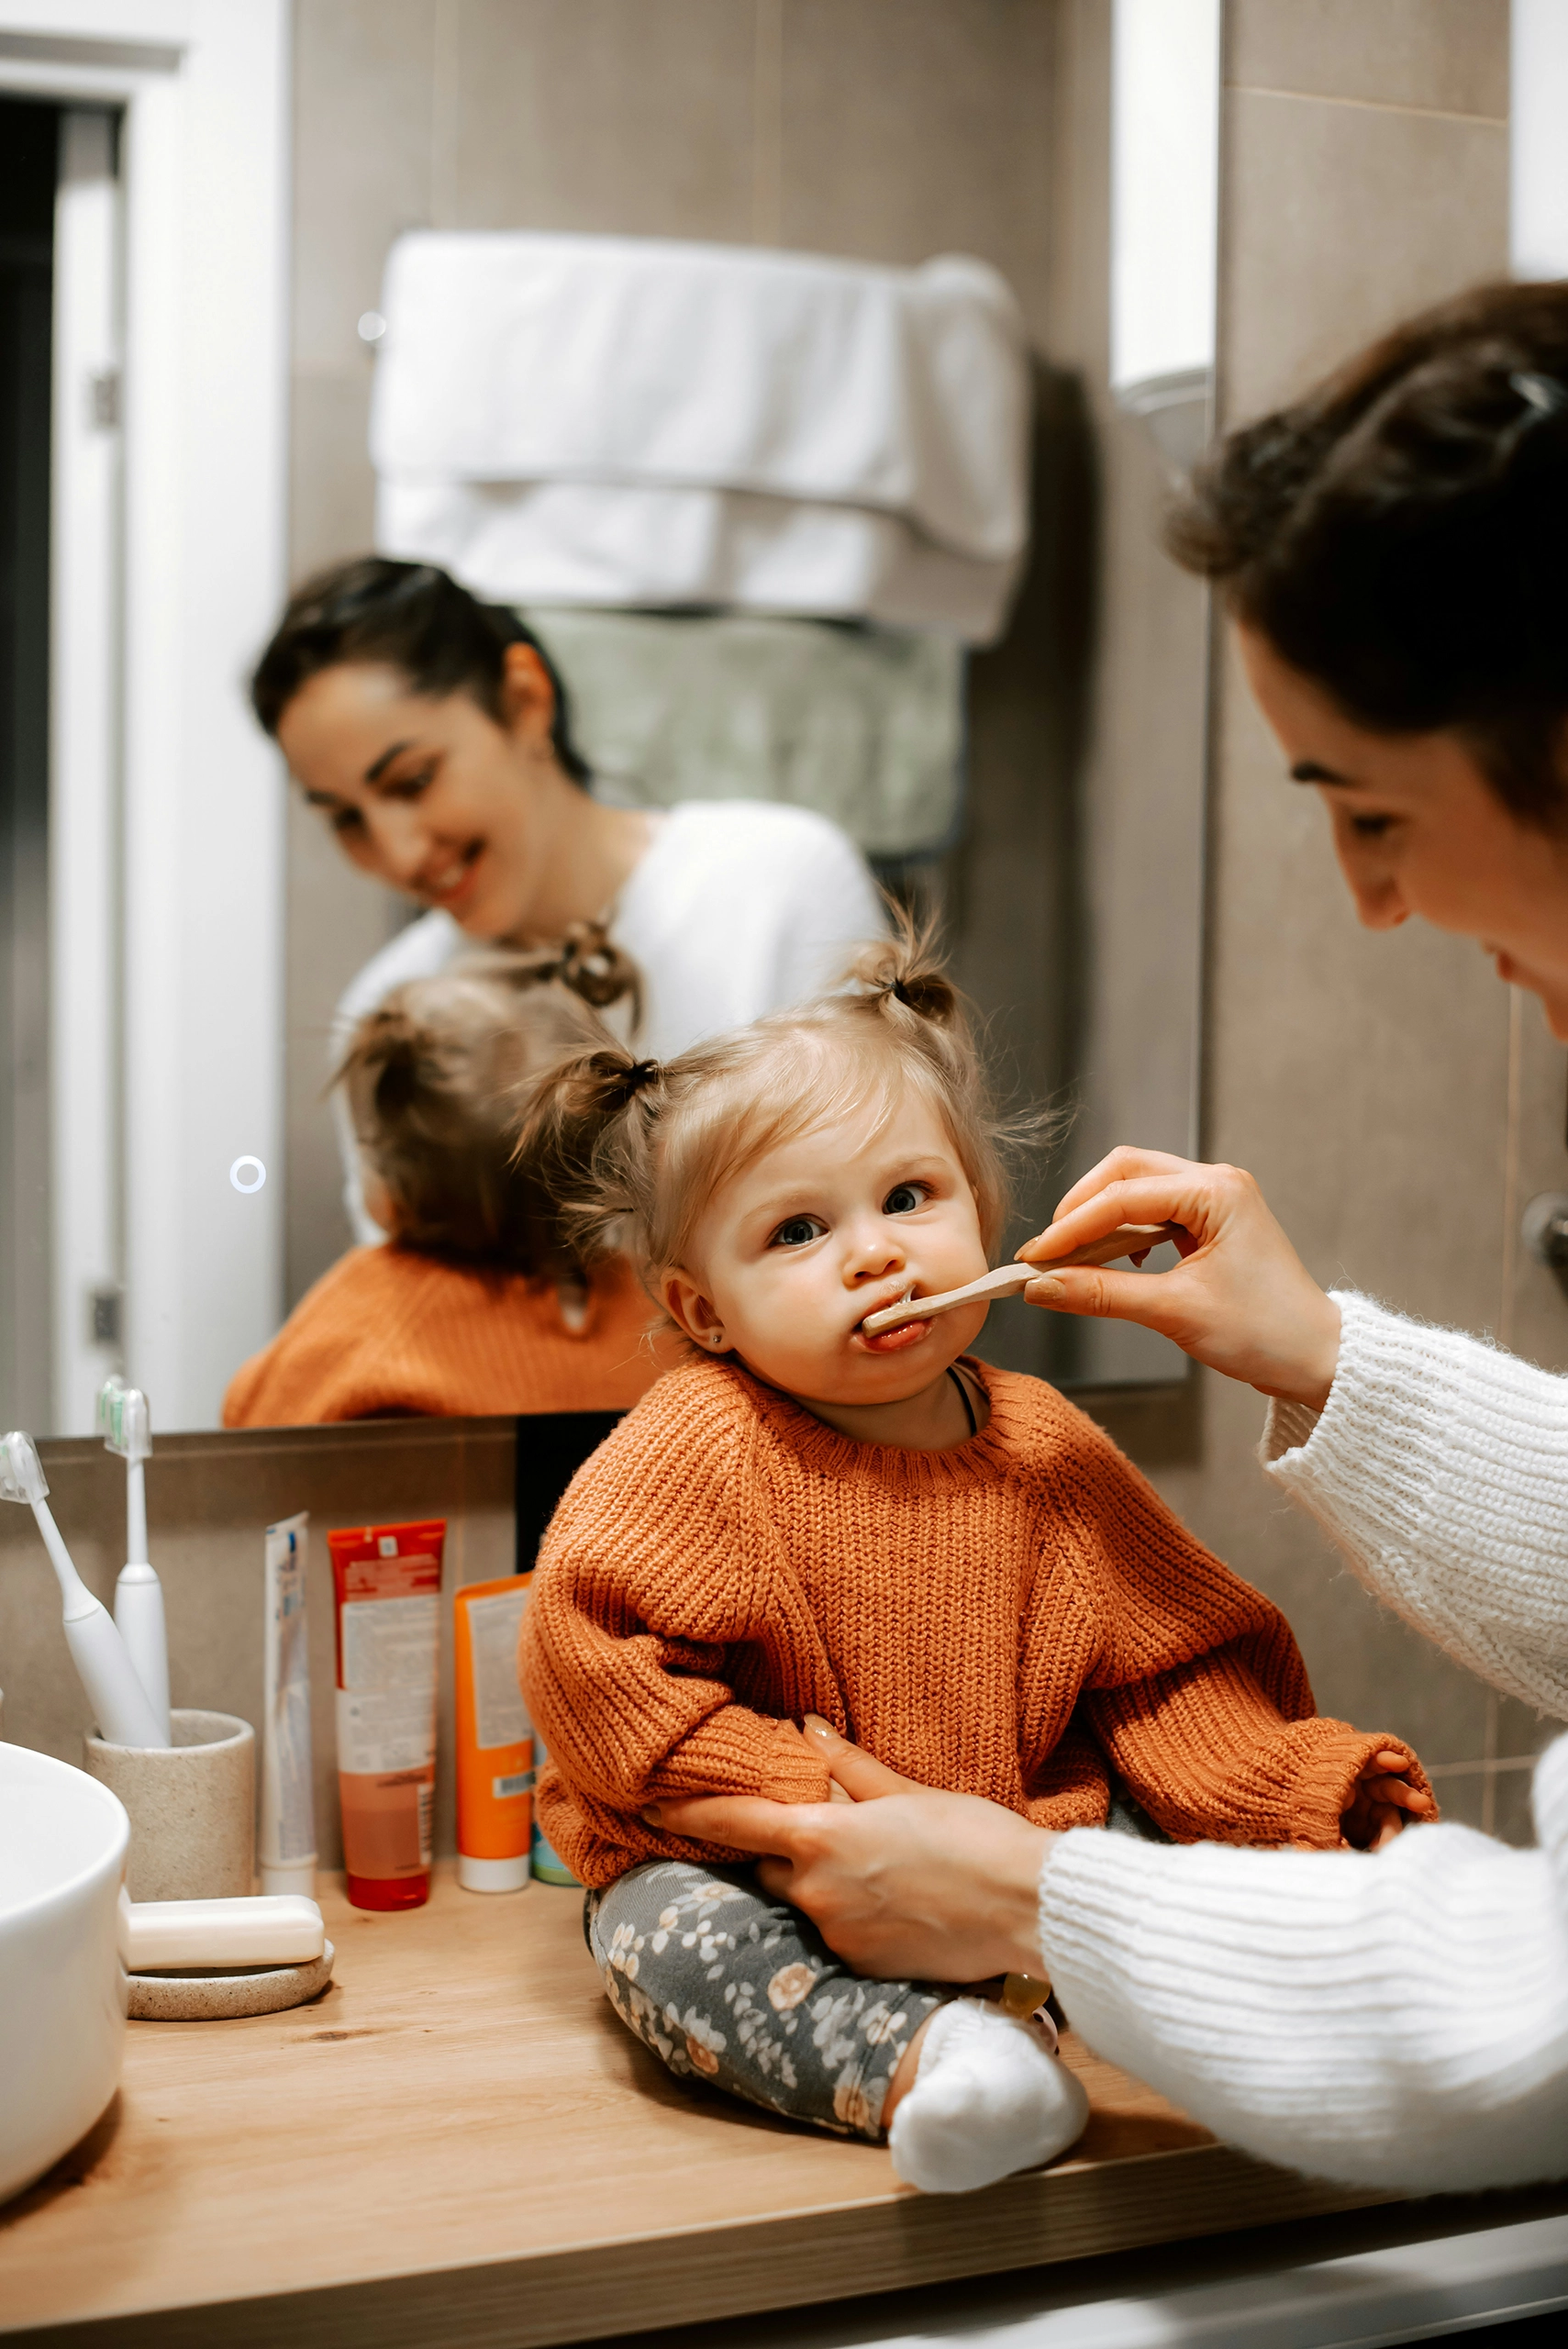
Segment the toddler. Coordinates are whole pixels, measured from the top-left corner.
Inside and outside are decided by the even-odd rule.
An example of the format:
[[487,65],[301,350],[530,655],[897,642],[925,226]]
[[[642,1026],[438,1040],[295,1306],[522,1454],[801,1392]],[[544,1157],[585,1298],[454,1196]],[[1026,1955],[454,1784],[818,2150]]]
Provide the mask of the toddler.
[[363,1158],[366,1192],[389,1244],[350,1250],[306,1294],[272,1342],[238,1372],[225,1399],[227,1426],[307,1423],[390,1415],[447,1416],[628,1408],[651,1385],[662,1364],[647,1341],[647,1297],[623,1256],[604,1253],[588,1272],[536,1180],[511,1161],[512,1134],[541,1073],[563,1059],[611,1042],[593,1008],[634,988],[634,968],[598,937],[573,939],[559,954],[476,956],[395,989],[355,1030],[336,1081],[345,1088]]
[[951,987],[906,940],[869,950],[846,990],[657,1065],[603,1050],[562,1069],[542,1090],[520,1149],[557,1197],[580,1200],[584,1237],[623,1230],[691,1357],[660,1382],[576,1475],[544,1541],[520,1649],[524,1690],[550,1753],[539,1794],[542,1831],[588,1887],[588,1940],[616,2012],[672,2069],[838,2132],[889,2141],[897,2175],[926,2190],[964,2190],[1053,2156],[1080,2133],[1087,2105],[1045,2019],[940,1984],[855,1977],[798,1913],[765,1897],[750,1870],[662,1831],[644,1815],[665,1799],[729,1792],[807,1803],[830,1798],[826,1765],[797,1726],[814,1713],[910,1778],[995,1799],[1049,1829],[1104,1823],[1117,1780],[1171,1838],[1327,1847],[1370,1841],[1378,1820],[1432,1808],[1409,1749],[1316,1716],[1302,1659],[1280,1613],[1195,1542],[1103,1432],[1044,1383],[969,1358],[984,1304],[868,1336],[865,1318],[899,1299],[955,1288],[983,1273],[1004,1222],[1004,1185],[976,1060]]

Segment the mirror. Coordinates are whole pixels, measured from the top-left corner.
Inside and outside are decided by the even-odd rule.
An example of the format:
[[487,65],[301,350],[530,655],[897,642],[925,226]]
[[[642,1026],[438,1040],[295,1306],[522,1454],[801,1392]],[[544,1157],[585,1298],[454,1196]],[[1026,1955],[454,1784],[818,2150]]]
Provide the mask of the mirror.
[[[734,600],[667,578],[656,595],[517,594],[573,696],[601,796],[621,807],[712,796],[730,768],[758,795],[818,798],[899,897],[942,917],[958,977],[983,1011],[1006,1085],[1073,1112],[1049,1159],[1029,1165],[1009,1247],[1042,1222],[1065,1183],[1120,1138],[1184,1152],[1195,1146],[1198,1073],[1208,628],[1206,596],[1158,551],[1160,510],[1208,430],[1214,343],[1219,0],[1118,0],[1106,9],[930,0],[744,0],[703,15],[584,0],[547,34],[532,12],[438,11],[434,44],[404,47],[372,0],[292,13],[281,0],[197,12],[176,40],[167,7],[127,0],[125,39],[83,44],[49,10],[9,9],[0,42],[0,1422],[88,1434],[97,1385],[117,1368],[149,1392],[155,1430],[217,1426],[228,1380],[351,1242],[327,1082],[335,1005],[358,971],[424,910],[352,867],[249,716],[244,682],[293,578],[372,548],[435,558],[450,544],[402,478],[389,397],[408,256],[434,243],[445,284],[467,231],[660,241],[669,251],[813,256],[873,274],[903,317],[942,255],[969,255],[1003,282],[1028,354],[1028,548],[1003,592],[931,608]],[[993,1312],[982,1352],[1079,1388],[1175,1383],[1185,1361],[1147,1332],[1058,1321],[1013,1304]],[[481,576],[502,495],[493,482],[470,496],[462,557]],[[459,322],[484,340],[483,287]]]

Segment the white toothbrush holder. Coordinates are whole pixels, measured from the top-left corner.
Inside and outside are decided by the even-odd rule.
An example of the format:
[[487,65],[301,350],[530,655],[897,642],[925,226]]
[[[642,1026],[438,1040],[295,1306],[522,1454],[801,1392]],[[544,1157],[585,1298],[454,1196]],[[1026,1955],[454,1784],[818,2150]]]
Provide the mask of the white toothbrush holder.
[[253,1889],[255,1742],[252,1726],[235,1716],[206,1710],[177,1708],[170,1713],[172,1744],[165,1748],[118,1745],[88,1734],[83,1740],[85,1770],[117,1795],[131,1820],[126,1887],[133,1902],[250,1896]]

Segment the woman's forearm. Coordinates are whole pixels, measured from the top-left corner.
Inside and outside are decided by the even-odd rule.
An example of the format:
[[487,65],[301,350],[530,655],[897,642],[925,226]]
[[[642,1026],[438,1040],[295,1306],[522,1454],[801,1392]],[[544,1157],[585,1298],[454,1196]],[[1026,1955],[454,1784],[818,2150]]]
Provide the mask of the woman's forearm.
[[1408,1321],[1351,1293],[1339,1296],[1342,1331],[1338,1373],[1321,1414],[1275,1404],[1264,1439],[1262,1457],[1273,1478],[1317,1517],[1365,1584],[1440,1647],[1491,1683],[1558,1717],[1568,1717],[1568,1382],[1465,1335]]
[[1504,2186],[1568,2173],[1568,1951],[1559,1902],[1563,1858],[1549,1832],[1555,1809],[1568,1842],[1568,1739],[1543,1765],[1543,1850],[1518,1853],[1449,1828],[1418,1828],[1379,1855],[1154,1846],[1090,1830],[1060,1838],[1041,1872],[1040,1935],[1043,1960],[1070,2021],[1099,2053],[1147,2081],[1221,2136],[1261,2157],[1343,2180],[1426,2191]]

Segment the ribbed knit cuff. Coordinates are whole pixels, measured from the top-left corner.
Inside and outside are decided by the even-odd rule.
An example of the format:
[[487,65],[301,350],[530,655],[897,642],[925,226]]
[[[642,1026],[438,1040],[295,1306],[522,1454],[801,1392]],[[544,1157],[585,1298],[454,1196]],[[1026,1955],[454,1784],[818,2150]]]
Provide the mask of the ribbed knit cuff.
[[768,1799],[791,1804],[826,1802],[831,1798],[832,1778],[823,1760],[811,1749],[792,1722],[779,1722],[778,1735],[767,1757],[766,1775],[757,1791]]
[[1462,1828],[1411,1828],[1380,1855],[1159,1847],[1105,1831],[1075,1830],[1051,1845],[1040,1879],[1040,1957],[1071,2022],[1100,2056],[1124,2066],[1227,2140],[1262,2158],[1308,2172],[1414,2192],[1465,2190],[1559,2176],[1568,2167],[1568,1979],[1562,1972],[1562,1854],[1511,1850]]
[[1568,1620],[1563,1611],[1562,1559],[1568,1545],[1568,1383],[1469,1336],[1408,1320],[1352,1292],[1334,1292],[1341,1318],[1341,1345],[1334,1383],[1320,1413],[1276,1403],[1270,1409],[1260,1451],[1266,1473],[1315,1517],[1366,1586],[1455,1658],[1496,1686],[1560,1717],[1568,1717]]

